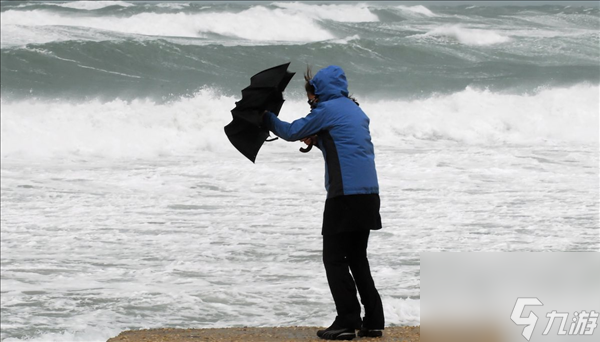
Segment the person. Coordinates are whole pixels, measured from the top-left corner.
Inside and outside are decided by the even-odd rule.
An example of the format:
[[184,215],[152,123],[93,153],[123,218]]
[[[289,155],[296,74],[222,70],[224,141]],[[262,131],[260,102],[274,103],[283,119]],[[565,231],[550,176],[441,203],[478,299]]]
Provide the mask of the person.
[[[327,192],[322,225],[323,245],[323,261],[329,286],[336,307],[337,317],[328,329],[316,331],[319,338],[333,340],[350,340],[356,337],[356,329],[359,336],[380,337],[384,328],[384,317],[382,303],[371,274],[367,254],[367,248],[370,231],[381,229],[379,188],[374,158],[374,150],[369,129],[370,120],[353,98],[349,97],[345,72],[338,66],[332,65],[318,71],[313,78],[309,67],[305,75],[305,88],[311,109],[308,115],[290,123],[282,121],[273,113],[265,111],[262,124],[279,137],[287,141],[302,141],[310,146],[314,145],[321,150],[325,160],[325,187]],[[357,288],[365,311],[364,320],[360,316],[361,308],[356,295]]]

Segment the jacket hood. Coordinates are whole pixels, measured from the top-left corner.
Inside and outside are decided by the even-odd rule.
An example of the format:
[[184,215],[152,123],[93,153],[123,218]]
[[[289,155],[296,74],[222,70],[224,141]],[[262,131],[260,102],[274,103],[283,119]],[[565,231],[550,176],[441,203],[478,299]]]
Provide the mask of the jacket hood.
[[341,97],[348,97],[347,80],[344,71],[338,66],[332,65],[318,71],[314,77],[310,80],[310,84],[315,88],[315,95],[319,97],[319,101],[326,101],[330,99]]

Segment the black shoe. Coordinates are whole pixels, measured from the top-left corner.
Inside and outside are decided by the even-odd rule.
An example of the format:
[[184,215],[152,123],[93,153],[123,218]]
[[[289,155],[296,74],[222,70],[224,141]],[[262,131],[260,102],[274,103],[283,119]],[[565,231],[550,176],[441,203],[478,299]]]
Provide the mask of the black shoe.
[[382,330],[378,329],[370,329],[363,327],[359,330],[358,335],[360,337],[382,337],[383,333]]
[[334,324],[326,329],[317,331],[317,336],[322,339],[331,340],[351,340],[356,337],[355,330],[346,328],[339,327]]

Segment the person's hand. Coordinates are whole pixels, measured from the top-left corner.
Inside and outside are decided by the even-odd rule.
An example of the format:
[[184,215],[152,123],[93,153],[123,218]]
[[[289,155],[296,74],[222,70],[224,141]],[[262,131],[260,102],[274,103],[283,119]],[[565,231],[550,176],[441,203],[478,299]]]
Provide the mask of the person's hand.
[[313,135],[308,137],[306,137],[299,140],[309,146],[314,145],[316,145],[318,140],[317,135]]
[[312,146],[317,144],[318,139],[317,135],[313,135],[308,137],[306,137],[299,140],[301,141],[307,145],[307,147],[305,148],[300,147],[300,152],[306,153],[310,151],[312,148]]

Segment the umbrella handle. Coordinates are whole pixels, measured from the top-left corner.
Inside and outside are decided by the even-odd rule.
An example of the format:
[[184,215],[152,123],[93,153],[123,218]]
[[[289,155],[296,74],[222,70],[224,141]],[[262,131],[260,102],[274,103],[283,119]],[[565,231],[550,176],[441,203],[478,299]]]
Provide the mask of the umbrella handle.
[[312,149],[313,145],[311,145],[313,144],[309,145],[305,148],[301,147],[300,146],[299,151],[303,153],[307,153]]

